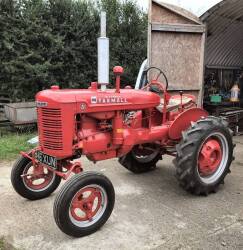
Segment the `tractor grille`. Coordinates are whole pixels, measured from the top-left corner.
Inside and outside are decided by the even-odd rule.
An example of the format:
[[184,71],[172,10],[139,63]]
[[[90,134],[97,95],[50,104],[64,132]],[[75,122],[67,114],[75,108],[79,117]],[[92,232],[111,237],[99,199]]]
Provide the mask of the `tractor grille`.
[[61,150],[63,149],[63,145],[62,124],[62,118],[61,111],[60,109],[42,108],[38,108],[38,118],[39,128],[40,144],[44,149],[53,150]]

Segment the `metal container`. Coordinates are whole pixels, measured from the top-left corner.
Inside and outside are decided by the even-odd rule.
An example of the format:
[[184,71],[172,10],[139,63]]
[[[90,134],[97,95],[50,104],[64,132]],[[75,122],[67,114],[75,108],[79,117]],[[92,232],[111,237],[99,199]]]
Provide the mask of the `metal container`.
[[5,115],[9,121],[10,120],[14,125],[20,125],[36,123],[37,121],[37,117],[36,106],[35,102],[24,102],[20,103],[14,103],[6,104],[4,107]]
[[222,101],[222,97],[219,95],[211,95],[210,98],[211,103],[221,103]]

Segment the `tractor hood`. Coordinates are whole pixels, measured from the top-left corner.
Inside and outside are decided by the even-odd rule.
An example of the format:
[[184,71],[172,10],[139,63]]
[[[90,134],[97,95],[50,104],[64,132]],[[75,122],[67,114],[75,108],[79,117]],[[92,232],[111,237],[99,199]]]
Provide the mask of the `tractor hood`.
[[61,90],[57,88],[53,88],[39,92],[36,96],[36,103],[37,107],[59,107],[65,104],[77,104],[77,112],[98,112],[102,111],[123,110],[136,110],[155,107],[160,104],[160,96],[154,93],[146,91],[141,90],[125,89],[120,90],[120,93],[116,93],[115,90],[107,90],[105,91],[89,89],[85,90],[81,89],[73,90]]

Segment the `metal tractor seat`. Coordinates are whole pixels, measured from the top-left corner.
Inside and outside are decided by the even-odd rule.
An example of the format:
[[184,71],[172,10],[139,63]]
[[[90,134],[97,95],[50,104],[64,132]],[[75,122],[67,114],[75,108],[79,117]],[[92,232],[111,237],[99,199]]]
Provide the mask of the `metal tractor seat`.
[[[167,111],[169,112],[177,110],[180,107],[181,103],[181,97],[182,99],[182,104],[183,108],[189,107],[190,106],[194,104],[195,104],[195,97],[191,95],[185,94],[183,94],[182,98],[181,95],[175,95],[170,97],[169,102],[167,105]],[[163,112],[164,102],[164,98],[161,98],[161,103],[157,108],[161,113]]]

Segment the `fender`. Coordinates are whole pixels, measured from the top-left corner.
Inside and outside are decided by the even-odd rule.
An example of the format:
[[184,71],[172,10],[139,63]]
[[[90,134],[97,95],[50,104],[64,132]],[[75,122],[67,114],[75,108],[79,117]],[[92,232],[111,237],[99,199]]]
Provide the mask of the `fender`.
[[191,122],[195,122],[203,118],[207,117],[209,114],[204,110],[200,108],[191,108],[179,114],[171,124],[169,128],[169,138],[172,140],[177,140],[181,139],[182,135],[182,132],[186,130],[191,126]]

